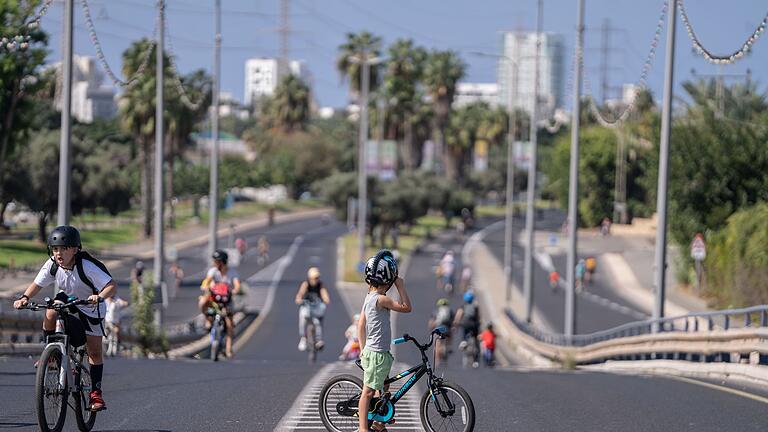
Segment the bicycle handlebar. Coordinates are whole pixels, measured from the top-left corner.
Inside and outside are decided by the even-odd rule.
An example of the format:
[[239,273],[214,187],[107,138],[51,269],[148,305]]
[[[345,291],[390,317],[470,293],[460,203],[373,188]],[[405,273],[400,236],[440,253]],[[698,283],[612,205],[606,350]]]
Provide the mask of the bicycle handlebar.
[[414,343],[419,349],[423,351],[431,347],[434,342],[435,335],[441,337],[447,332],[447,328],[441,325],[432,330],[430,334],[429,342],[423,345],[418,342],[415,338],[406,333],[400,338],[394,339],[391,343],[395,345],[404,343],[410,341]]
[[[92,304],[89,300],[85,299],[75,299],[69,302],[63,303],[59,303],[54,301],[49,298],[46,298],[46,304],[39,304],[34,302],[30,302],[25,306],[21,308],[36,311],[40,309],[47,309],[58,310],[65,309],[72,306],[75,306]],[[99,304],[105,300],[100,297]]]

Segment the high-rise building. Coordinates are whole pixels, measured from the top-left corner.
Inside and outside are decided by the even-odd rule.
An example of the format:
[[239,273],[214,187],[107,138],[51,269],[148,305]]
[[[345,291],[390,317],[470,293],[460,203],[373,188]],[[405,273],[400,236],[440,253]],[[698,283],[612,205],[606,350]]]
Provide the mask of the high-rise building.
[[[107,119],[114,117],[117,110],[114,88],[104,85],[104,75],[97,67],[94,57],[80,56],[73,56],[72,91],[72,116],[80,122],[89,123],[98,118]],[[61,92],[57,90],[56,107],[61,110]],[[60,62],[51,66],[58,71],[62,68]]]
[[[533,109],[534,101],[533,97],[535,69],[536,43],[536,32],[504,32],[503,37],[503,52],[498,65],[499,103],[503,106],[507,106],[514,79],[513,75],[514,67],[507,58],[513,59],[518,63],[517,98],[513,105],[530,113]],[[555,109],[563,106],[564,89],[565,85],[564,62],[564,39],[562,35],[550,33],[541,33],[541,45],[539,61],[539,117],[552,115]]]
[[293,60],[289,61],[286,68],[277,58],[254,58],[246,60],[245,67],[245,85],[244,104],[249,107],[256,102],[263,96],[269,96],[273,95],[275,89],[281,78],[289,74],[298,76],[305,80],[309,77],[304,61]]

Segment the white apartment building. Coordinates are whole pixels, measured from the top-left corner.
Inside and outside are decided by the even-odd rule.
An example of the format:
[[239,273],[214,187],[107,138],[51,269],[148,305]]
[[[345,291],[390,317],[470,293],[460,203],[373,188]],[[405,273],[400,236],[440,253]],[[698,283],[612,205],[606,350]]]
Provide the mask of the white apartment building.
[[[79,121],[85,123],[90,123],[99,118],[106,119],[114,117],[117,111],[114,88],[104,85],[104,74],[99,70],[93,57],[75,55],[73,59],[72,92],[72,116]],[[56,107],[61,110],[61,93],[57,91],[56,100]],[[56,70],[60,70],[61,62],[52,65]]]
[[454,98],[453,107],[460,107],[476,102],[486,102],[491,106],[497,106],[499,98],[499,85],[495,83],[458,83],[457,86]]
[[[536,45],[536,32],[504,32],[503,37],[503,57],[499,59],[498,68],[499,103],[504,106],[508,106],[508,102],[512,88],[514,67],[508,59],[514,59],[518,64],[517,99],[513,104],[529,113],[533,111],[534,100],[533,96],[534,88]],[[551,33],[541,33],[541,47],[539,61],[539,116],[549,117],[555,109],[563,106],[564,89],[565,85],[564,54],[564,39],[562,35]]]
[[278,58],[255,58],[246,60],[245,67],[245,87],[244,102],[245,106],[250,106],[261,97],[273,95],[276,87],[282,77],[288,74],[295,75],[307,80],[308,75],[304,61],[292,60],[288,62],[287,67],[282,65]]

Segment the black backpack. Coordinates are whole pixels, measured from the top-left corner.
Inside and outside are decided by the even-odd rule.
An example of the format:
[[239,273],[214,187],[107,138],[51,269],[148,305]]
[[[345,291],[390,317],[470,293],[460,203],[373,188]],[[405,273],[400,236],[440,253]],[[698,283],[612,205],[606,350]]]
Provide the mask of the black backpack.
[[477,305],[473,303],[470,303],[463,306],[462,326],[465,328],[479,328],[479,311]]
[[[93,294],[98,294],[98,291],[91,280],[86,275],[82,263],[84,259],[90,261],[106,274],[111,277],[111,275],[104,264],[102,262],[95,258],[86,251],[80,251],[75,254],[75,267],[81,280],[92,289]],[[50,275],[55,277],[55,276],[60,266],[54,261],[50,269]]]
[[[68,322],[67,326],[73,346],[79,346],[74,344],[85,340],[85,327],[89,328],[94,325],[98,325],[102,329],[102,333],[106,334],[104,330],[100,314],[100,308],[96,307],[99,314],[98,318],[94,319],[86,315],[76,308],[70,311],[76,314],[82,324],[78,326],[74,323]],[[85,251],[80,250],[75,254],[75,267],[82,282],[89,286],[94,294],[98,294],[98,290],[84,272],[83,263],[84,259],[90,261],[106,274],[112,277],[104,264]],[[53,262],[49,272],[51,276],[55,276],[59,268],[57,263]]]

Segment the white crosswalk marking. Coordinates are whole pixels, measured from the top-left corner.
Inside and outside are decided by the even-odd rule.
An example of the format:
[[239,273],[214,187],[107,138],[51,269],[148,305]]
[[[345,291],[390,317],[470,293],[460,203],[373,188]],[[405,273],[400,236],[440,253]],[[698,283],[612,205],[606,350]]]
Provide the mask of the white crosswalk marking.
[[[336,362],[324,366],[310,381],[295,400],[292,406],[277,425],[275,431],[292,431],[296,430],[309,431],[327,431],[320,418],[318,403],[320,392],[328,380],[337,375],[348,374],[362,376],[362,372],[351,362]],[[422,431],[418,405],[425,388],[418,383],[411,389],[396,404],[395,424],[386,426],[388,430],[397,431]],[[407,379],[402,379],[392,384],[390,388],[390,393],[395,394]],[[406,370],[407,366],[401,363],[394,363],[392,372]]]

